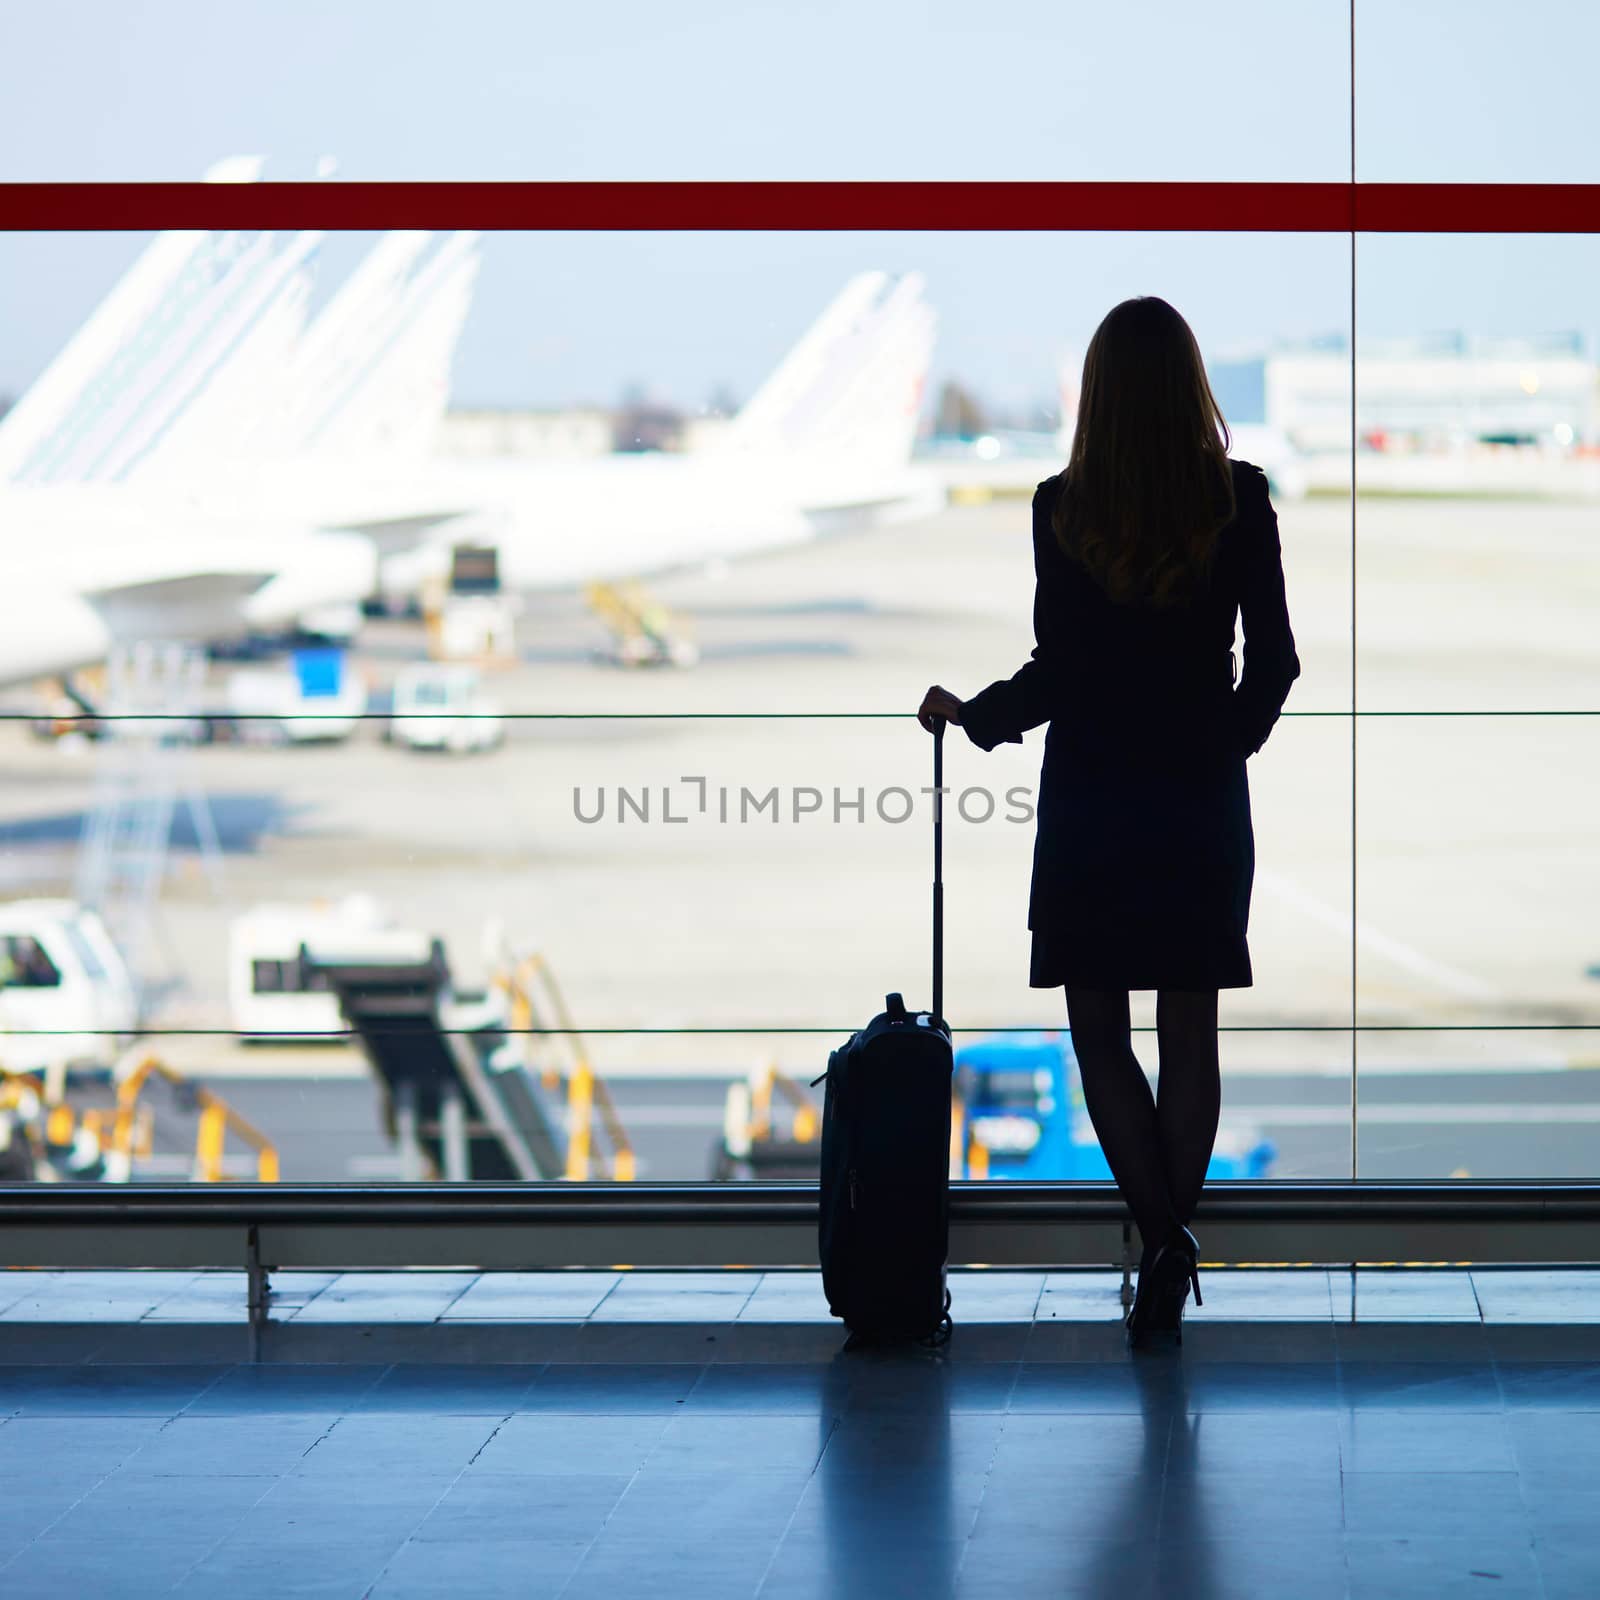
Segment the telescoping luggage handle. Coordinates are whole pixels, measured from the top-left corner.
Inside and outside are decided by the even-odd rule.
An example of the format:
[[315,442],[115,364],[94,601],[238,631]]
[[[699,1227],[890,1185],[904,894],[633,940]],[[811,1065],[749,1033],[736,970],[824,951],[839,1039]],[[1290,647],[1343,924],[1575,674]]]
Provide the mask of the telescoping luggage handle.
[[935,1026],[943,1023],[942,991],[943,987],[943,904],[942,857],[943,737],[946,725],[943,716],[932,719],[933,730],[934,810],[932,920],[932,1019]]

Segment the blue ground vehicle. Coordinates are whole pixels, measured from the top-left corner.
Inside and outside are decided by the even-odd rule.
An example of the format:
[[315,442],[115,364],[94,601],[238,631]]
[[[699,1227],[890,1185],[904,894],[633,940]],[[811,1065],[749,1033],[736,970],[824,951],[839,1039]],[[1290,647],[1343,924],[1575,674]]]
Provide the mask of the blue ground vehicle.
[[[1109,1180],[1111,1175],[1088,1118],[1069,1035],[1043,1032],[989,1037],[962,1047],[955,1055],[956,1103],[966,1119],[954,1172],[961,1177],[1027,1180]],[[1268,1177],[1276,1152],[1269,1140],[1254,1139],[1220,1142],[1208,1169],[1208,1180]]]

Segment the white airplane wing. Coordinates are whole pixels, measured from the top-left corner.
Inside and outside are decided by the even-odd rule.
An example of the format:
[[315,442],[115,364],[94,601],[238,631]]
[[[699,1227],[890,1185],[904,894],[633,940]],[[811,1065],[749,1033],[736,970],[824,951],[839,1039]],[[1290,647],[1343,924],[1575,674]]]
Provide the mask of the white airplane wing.
[[219,617],[227,622],[270,575],[259,570],[246,573],[193,573],[135,583],[90,594],[75,592],[66,585],[13,584],[0,598],[0,684],[18,684],[70,672],[104,660],[118,640],[215,636]]
[[83,592],[83,598],[105,623],[112,637],[122,639],[205,637],[225,631],[227,621],[276,574],[276,566],[269,560],[259,560],[234,569],[194,570],[163,577],[143,579]]
[[290,523],[277,514],[226,516],[121,484],[6,488],[0,495],[0,522],[11,541],[6,584],[0,587],[0,683],[25,681],[82,667],[104,659],[114,642],[146,639],[204,641],[285,625],[308,612],[371,593],[377,584],[377,559],[371,540],[357,535]]

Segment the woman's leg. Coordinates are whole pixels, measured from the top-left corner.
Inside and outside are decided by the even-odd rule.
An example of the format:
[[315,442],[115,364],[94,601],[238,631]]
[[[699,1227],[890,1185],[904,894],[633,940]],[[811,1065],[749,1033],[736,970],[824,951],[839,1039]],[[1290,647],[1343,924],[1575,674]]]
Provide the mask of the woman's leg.
[[1220,1110],[1220,1078],[1217,1025],[1218,991],[1160,990],[1157,999],[1159,1066],[1156,1112],[1171,1203],[1178,1220],[1186,1225],[1194,1215],[1214,1146]]
[[1175,1210],[1168,1192],[1155,1098],[1131,1045],[1129,992],[1070,988],[1065,991],[1070,1029],[1090,1118],[1116,1182],[1138,1225],[1147,1257],[1169,1237]]

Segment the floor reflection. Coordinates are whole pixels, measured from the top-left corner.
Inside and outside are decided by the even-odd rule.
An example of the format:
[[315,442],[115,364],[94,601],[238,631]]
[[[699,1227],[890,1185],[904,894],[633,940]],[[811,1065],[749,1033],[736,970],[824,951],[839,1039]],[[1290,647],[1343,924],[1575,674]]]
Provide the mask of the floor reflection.
[[1063,1372],[1056,1405],[1083,1409],[1008,1411],[1001,1387],[1015,1370],[1007,1364],[965,1363],[932,1357],[841,1357],[827,1388],[845,1403],[836,1421],[819,1418],[827,1443],[768,1585],[773,1592],[932,1597],[1012,1592],[1127,1596],[1179,1580],[1186,1600],[1221,1600],[1227,1592],[1216,1564],[1216,1537],[1200,1471],[1200,1418],[1192,1417],[1184,1363],[1175,1353],[1143,1356],[1118,1372],[1121,1407],[1108,1410],[1107,1370],[1095,1363]]
[[1204,1417],[1191,1408],[1187,1369],[1178,1351],[1142,1354],[1132,1362],[1147,1447],[1141,1463],[1141,1476],[1160,1497],[1158,1572],[1161,1593],[1181,1593],[1189,1600],[1219,1600],[1231,1593],[1217,1564],[1218,1539],[1228,1531],[1216,1524],[1215,1508],[1208,1505],[1201,1471],[1200,1446]]
[[810,1491],[820,1506],[820,1524],[809,1521],[812,1509],[803,1498],[786,1554],[805,1559],[804,1535],[811,1526],[821,1526],[818,1592],[830,1595],[916,1596],[944,1600],[954,1596],[964,1543],[981,1495],[986,1456],[1000,1416],[964,1417],[952,1412],[961,1399],[960,1369],[940,1353],[860,1352],[840,1356],[833,1365],[847,1385],[845,1408],[831,1429]]

